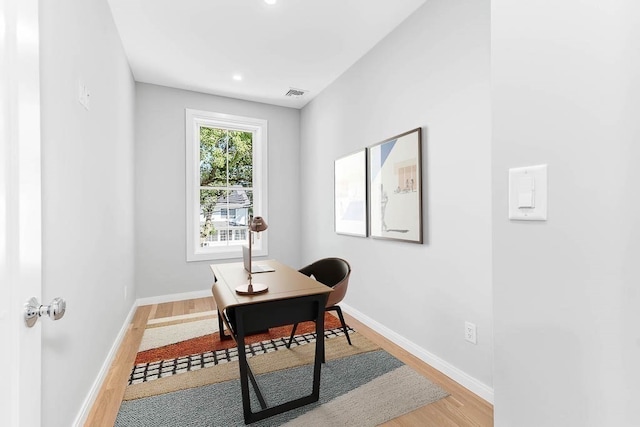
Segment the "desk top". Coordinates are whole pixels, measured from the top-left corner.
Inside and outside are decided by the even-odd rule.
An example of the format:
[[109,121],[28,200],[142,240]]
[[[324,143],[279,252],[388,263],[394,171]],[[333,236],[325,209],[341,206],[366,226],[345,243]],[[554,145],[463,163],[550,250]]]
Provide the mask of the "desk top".
[[259,264],[267,264],[276,270],[272,272],[252,274],[253,282],[266,284],[269,288],[268,292],[255,295],[240,295],[235,292],[236,287],[248,282],[248,273],[241,262],[237,263],[215,264],[210,266],[216,280],[211,288],[218,308],[221,311],[230,307],[252,304],[263,302],[314,295],[332,292],[331,288],[275,260],[261,260]]

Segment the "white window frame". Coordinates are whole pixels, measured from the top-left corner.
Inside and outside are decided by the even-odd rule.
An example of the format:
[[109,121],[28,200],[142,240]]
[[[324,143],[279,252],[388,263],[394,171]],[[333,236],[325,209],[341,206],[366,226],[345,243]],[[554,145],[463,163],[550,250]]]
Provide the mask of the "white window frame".
[[[235,245],[200,247],[200,127],[214,127],[253,132],[252,144],[253,154],[253,216],[262,216],[268,221],[267,191],[268,187],[268,124],[267,120],[192,109],[185,109],[186,175],[186,257],[188,262],[237,258],[242,256],[241,245]],[[266,256],[268,252],[268,231],[255,236],[252,250],[253,256]]]

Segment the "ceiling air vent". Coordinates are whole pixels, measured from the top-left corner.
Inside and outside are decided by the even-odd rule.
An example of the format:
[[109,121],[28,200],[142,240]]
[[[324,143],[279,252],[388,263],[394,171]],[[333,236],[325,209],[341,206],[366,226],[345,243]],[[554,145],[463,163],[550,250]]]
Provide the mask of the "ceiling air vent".
[[303,96],[307,91],[299,89],[290,88],[288,92],[285,95],[285,96],[297,98]]

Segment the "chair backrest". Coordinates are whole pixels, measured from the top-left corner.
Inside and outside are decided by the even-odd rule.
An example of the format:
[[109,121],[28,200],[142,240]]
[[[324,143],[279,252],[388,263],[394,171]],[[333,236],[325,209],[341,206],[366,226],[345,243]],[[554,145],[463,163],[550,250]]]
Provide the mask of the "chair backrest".
[[349,263],[345,260],[340,258],[323,258],[299,270],[302,273],[308,276],[312,275],[318,281],[334,289],[330,294],[326,306],[329,307],[339,303],[344,297],[346,293],[351,270]]

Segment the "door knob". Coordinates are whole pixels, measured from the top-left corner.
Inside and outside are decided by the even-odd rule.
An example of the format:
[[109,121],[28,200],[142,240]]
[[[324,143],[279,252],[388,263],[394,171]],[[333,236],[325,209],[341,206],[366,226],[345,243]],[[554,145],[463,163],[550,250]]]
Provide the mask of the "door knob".
[[31,297],[25,304],[25,322],[28,327],[33,327],[39,318],[47,314],[52,320],[58,320],[64,316],[66,308],[66,303],[64,299],[59,297],[53,299],[50,305],[40,305],[36,297]]

